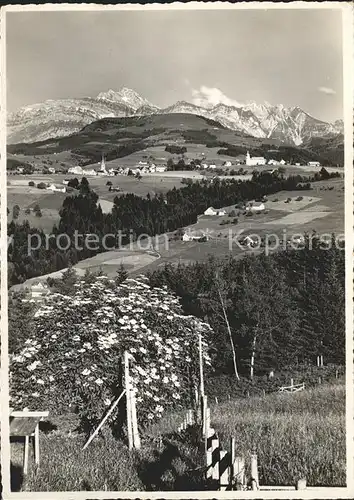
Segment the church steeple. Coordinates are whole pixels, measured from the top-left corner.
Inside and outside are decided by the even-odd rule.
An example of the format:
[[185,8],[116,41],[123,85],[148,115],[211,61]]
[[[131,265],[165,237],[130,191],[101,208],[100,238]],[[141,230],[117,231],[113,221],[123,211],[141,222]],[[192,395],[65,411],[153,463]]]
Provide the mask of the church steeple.
[[106,169],[105,161],[103,152],[102,154],[101,165],[101,171],[105,171]]

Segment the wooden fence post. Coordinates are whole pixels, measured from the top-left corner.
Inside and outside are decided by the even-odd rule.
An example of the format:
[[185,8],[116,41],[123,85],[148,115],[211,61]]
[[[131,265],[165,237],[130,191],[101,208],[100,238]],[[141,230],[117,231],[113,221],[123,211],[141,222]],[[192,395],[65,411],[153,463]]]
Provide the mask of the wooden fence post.
[[203,404],[202,419],[202,427],[203,437],[207,436],[206,435],[206,419],[208,399],[206,395],[204,395],[202,399]]
[[215,397],[215,403],[218,404],[218,399],[219,398]]
[[242,490],[245,484],[245,462],[243,458],[241,457],[235,457],[234,463],[233,465],[234,475],[234,479],[236,479],[236,490]]
[[131,399],[131,389],[129,369],[129,355],[127,351],[125,351],[124,356],[124,360],[125,382],[127,414],[127,423],[128,443],[129,449],[133,449],[133,441],[132,422]]
[[252,454],[251,457],[251,474],[252,486],[252,490],[257,490],[259,489],[259,485],[258,466],[257,456],[256,454]]
[[290,385],[292,388],[294,384],[293,383],[293,378],[291,378]]
[[298,480],[296,486],[296,490],[302,490],[306,489],[306,479],[304,478]]
[[141,443],[139,433],[137,420],[136,401],[136,390],[132,388],[131,389],[131,402],[132,424],[133,444],[133,448],[140,449],[141,445]]
[[320,385],[322,381],[321,377],[318,377],[318,382]]

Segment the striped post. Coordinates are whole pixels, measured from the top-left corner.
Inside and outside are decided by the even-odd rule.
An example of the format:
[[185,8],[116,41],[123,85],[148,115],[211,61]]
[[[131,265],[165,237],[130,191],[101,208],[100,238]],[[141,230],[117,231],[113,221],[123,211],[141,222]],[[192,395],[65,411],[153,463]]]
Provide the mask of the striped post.
[[212,454],[212,440],[216,438],[215,431],[215,430],[209,427],[208,430],[208,434],[205,439],[206,457],[206,468],[207,466],[206,474],[206,478],[208,479],[212,478],[212,467],[213,463]]
[[219,472],[219,489],[220,491],[224,491],[228,489],[229,487],[229,472],[230,456],[226,451],[222,451],[220,450]]
[[213,438],[211,442],[212,460],[212,479],[219,482],[220,478],[219,468],[220,454],[220,445],[219,438],[215,435],[214,440]]

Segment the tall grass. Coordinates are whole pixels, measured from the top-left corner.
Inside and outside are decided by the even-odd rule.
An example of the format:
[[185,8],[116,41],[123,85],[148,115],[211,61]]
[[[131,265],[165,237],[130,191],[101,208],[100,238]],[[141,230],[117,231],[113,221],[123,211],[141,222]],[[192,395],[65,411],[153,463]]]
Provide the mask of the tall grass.
[[[276,394],[246,399],[235,399],[211,407],[211,423],[219,435],[223,449],[228,450],[231,435],[236,438],[237,454],[247,458],[254,449],[258,456],[260,484],[275,485],[294,485],[298,477],[306,477],[309,486],[344,486],[346,466],[345,459],[345,387],[341,385],[324,385],[313,389],[293,394]],[[192,432],[179,435],[176,430],[186,413],[181,411],[166,415],[160,422],[145,430],[142,436],[142,447],[140,451],[130,452],[124,443],[116,440],[106,431],[103,437],[95,439],[86,450],[81,451],[86,438],[75,433],[75,418],[69,416],[56,419],[57,429],[41,436],[41,466],[39,470],[35,470],[31,459],[29,473],[22,488],[30,491],[101,490],[105,491],[200,490],[205,488],[203,480],[204,452],[203,445]],[[18,466],[22,461],[22,448],[17,444],[13,444],[12,458],[13,464]]]
[[237,400],[214,407],[211,413],[212,426],[217,429],[226,449],[232,435],[236,438],[238,454],[247,456],[254,450],[258,456],[260,483],[271,485],[294,485],[299,477],[306,477],[309,486],[344,486],[346,466],[345,447],[345,386],[332,385],[293,394],[276,394],[265,397],[257,397],[247,400]]

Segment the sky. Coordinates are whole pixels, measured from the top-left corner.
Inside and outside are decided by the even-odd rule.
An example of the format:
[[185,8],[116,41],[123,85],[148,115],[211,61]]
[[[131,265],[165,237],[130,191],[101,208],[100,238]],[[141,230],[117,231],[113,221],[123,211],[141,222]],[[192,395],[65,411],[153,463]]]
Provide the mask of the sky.
[[110,89],[119,90],[122,86],[132,88],[155,105],[166,107],[180,100],[201,104],[240,104],[250,101],[300,107],[317,118],[331,122],[342,117],[343,85],[341,12],[337,10],[266,10],[141,11],[59,12],[28,12],[6,13],[7,111],[14,111],[22,106],[50,99],[92,96]]

